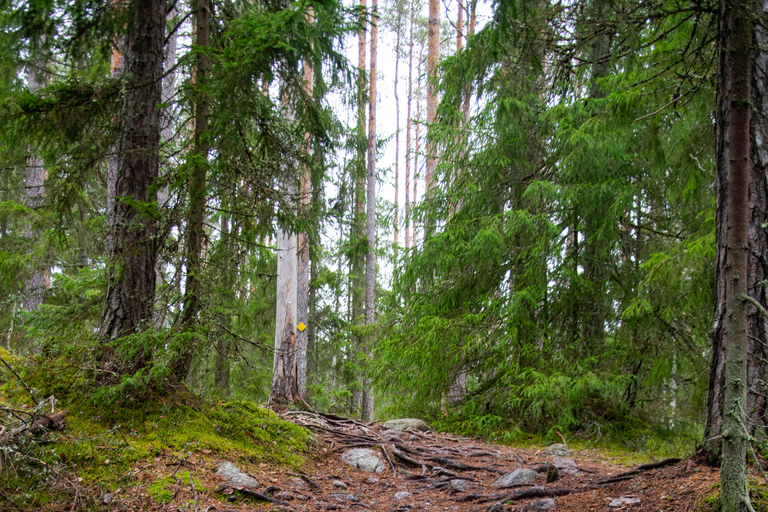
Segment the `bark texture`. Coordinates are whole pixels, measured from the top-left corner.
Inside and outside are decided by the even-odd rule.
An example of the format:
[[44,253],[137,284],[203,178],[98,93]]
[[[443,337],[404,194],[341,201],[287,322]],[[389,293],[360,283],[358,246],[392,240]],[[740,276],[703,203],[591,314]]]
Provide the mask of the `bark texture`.
[[[297,276],[298,280],[297,303],[297,322],[309,323],[309,291],[310,269],[310,237],[307,231],[298,234],[298,263]],[[297,331],[297,373],[299,394],[306,399],[307,371],[307,358],[308,330]],[[300,204],[302,215],[305,219],[309,218],[312,195],[311,184],[311,169],[309,165],[305,165],[302,170],[300,181]],[[312,62],[304,60],[303,69],[304,91],[308,98],[312,98],[314,87],[314,67]],[[311,135],[305,132],[305,150],[308,156],[312,153]],[[313,22],[313,12],[310,7],[309,21]]]
[[[768,140],[768,83],[765,71],[768,65],[768,30],[754,23],[753,34],[755,41],[751,64],[751,105],[755,115],[750,115],[750,149],[748,203],[749,211],[748,229],[747,296],[759,302],[763,308],[768,307],[768,288],[764,284],[768,277],[768,230],[764,226],[768,213],[768,150],[764,141]],[[727,277],[725,247],[718,246],[716,255],[715,308],[712,336],[712,349],[704,442],[703,447],[711,464],[720,464],[721,447],[720,436],[723,430],[726,346],[725,331]],[[768,320],[754,304],[747,304],[747,395],[746,399],[747,431],[760,442],[765,441],[768,422],[768,366],[765,362],[768,358]],[[728,165],[730,150],[729,138],[730,103],[718,97],[717,108],[717,168]],[[718,239],[725,239],[727,215],[725,208],[728,189],[728,174],[718,173],[716,180],[716,225]],[[730,78],[721,71],[718,75],[718,91],[727,91],[730,86]],[[720,71],[726,69],[729,56],[721,51],[719,66]],[[763,1],[758,14],[764,15],[768,9]]]
[[[25,179],[25,203],[28,208],[34,210],[39,208],[43,205],[45,194],[45,170],[43,160],[39,155],[34,154],[34,149],[30,146],[30,154],[28,158]],[[45,290],[50,287],[50,270],[36,265],[25,283],[24,292],[26,311],[37,311],[42,304]],[[44,87],[43,64],[39,63],[28,70],[28,87],[30,92],[35,93]],[[32,240],[36,239],[38,234],[29,223],[25,229],[25,238]]]
[[[438,99],[437,94],[437,71],[439,60],[440,33],[439,4],[439,0],[429,0],[428,37],[427,78],[427,105],[426,120],[428,131],[436,117]],[[432,136],[427,136],[427,165],[425,179],[425,195],[429,196],[434,183],[434,175],[437,164],[437,148]]]
[[373,384],[367,369],[370,360],[373,356],[373,349],[375,337],[371,327],[375,322],[376,239],[376,109],[377,93],[376,89],[377,77],[377,41],[378,23],[377,0],[372,0],[372,7],[371,48],[370,55],[370,83],[369,110],[367,186],[366,223],[366,234],[367,246],[365,276],[365,324],[369,327],[366,334],[363,351],[366,357],[365,369],[363,373],[363,395],[361,419],[368,421],[374,420],[374,407]]
[[750,104],[752,13],[745,3],[723,1],[721,5],[720,38],[717,99],[716,240],[717,247],[716,276],[716,309],[714,321],[713,339],[721,341],[724,352],[722,364],[722,384],[713,379],[709,389],[722,385],[722,390],[711,394],[723,394],[720,405],[721,439],[721,504],[725,512],[741,512],[753,510],[750,504],[746,483],[746,451],[748,440],[745,409],[747,392],[747,327],[748,253],[750,166]]
[[[158,175],[162,63],[166,13],[166,1],[135,0],[129,5],[130,13],[125,40],[125,52],[122,71],[127,75],[125,92],[122,98],[113,192],[108,213],[109,251],[109,271],[104,313],[101,322],[100,337],[104,343],[138,331],[151,321],[155,287],[155,268],[157,249],[157,219],[150,206],[157,196],[152,187]],[[148,358],[148,353],[136,358],[121,369],[130,371],[144,366]],[[109,358],[109,350],[103,357]]]

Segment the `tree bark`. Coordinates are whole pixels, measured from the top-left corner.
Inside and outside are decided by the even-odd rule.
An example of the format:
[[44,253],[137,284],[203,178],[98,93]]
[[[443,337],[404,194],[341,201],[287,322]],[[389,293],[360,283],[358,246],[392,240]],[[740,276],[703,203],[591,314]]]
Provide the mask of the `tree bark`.
[[[27,164],[25,180],[25,205],[32,210],[36,210],[43,205],[45,193],[45,171],[43,159],[38,155],[34,154],[34,148],[30,146],[30,154],[27,159]],[[50,287],[50,270],[41,268],[35,263],[31,276],[26,280],[24,290],[25,309],[29,312],[38,310],[43,301],[44,291]],[[39,62],[28,69],[28,88],[31,93],[35,93],[44,87],[43,63]],[[25,238],[32,240],[38,238],[38,234],[29,223],[25,229]]]
[[[425,196],[429,197],[434,184],[434,175],[437,164],[437,149],[434,136],[429,134],[432,125],[435,121],[438,101],[437,94],[437,69],[439,61],[440,28],[439,11],[439,0],[429,0],[428,39],[427,74],[427,107],[426,120],[428,133],[427,140],[427,165],[425,179]],[[427,226],[431,223],[427,222]]]
[[[309,232],[298,233],[298,266],[297,275],[298,279],[297,302],[297,322],[309,323],[309,289],[310,269]],[[299,394],[306,399],[307,371],[307,356],[308,332],[306,329],[297,333],[297,373]],[[311,167],[307,164],[302,170],[300,181],[300,201],[302,214],[305,219],[309,218],[312,195],[311,184]],[[314,83],[314,63],[305,60],[303,68],[304,91],[310,99],[313,95]],[[305,150],[308,157],[312,152],[311,134],[305,132]],[[313,12],[311,7],[308,16],[310,23],[314,21]]]
[[396,116],[395,149],[395,190],[394,225],[394,238],[393,242],[395,259],[396,259],[399,234],[399,187],[400,165],[400,122],[399,99],[398,85],[399,81],[400,46],[402,26],[402,3],[397,3],[395,9],[397,10],[395,23],[396,33],[395,64],[394,87],[394,92]]
[[[295,233],[288,232],[278,225],[277,234],[277,291],[274,358],[272,384],[269,400],[270,404],[279,404],[300,403],[297,374],[296,345],[297,291],[297,237]],[[285,183],[283,187],[286,193],[291,195],[295,193],[295,187]]]
[[[357,134],[357,158],[355,188],[355,211],[352,234],[352,325],[359,325],[363,322],[364,308],[363,276],[365,261],[365,255],[362,249],[365,226],[366,169],[367,140],[365,123],[366,119],[365,107],[367,103],[366,94],[366,30],[361,19],[361,27],[358,37],[358,105]],[[355,387],[352,392],[352,405],[354,409],[362,405],[362,388]],[[356,354],[362,349],[363,341],[359,335],[354,332],[352,336]],[[360,7],[364,10],[367,6],[367,0],[360,0]],[[362,375],[359,382],[362,384]]]
[[[145,209],[142,205],[149,205],[157,198],[152,186],[158,175],[161,87],[166,1],[135,0],[131,4],[125,43],[124,71],[127,75],[127,82],[121,104],[120,135],[117,147],[114,189],[108,217],[108,237],[111,241],[108,254],[109,263],[108,286],[99,337],[105,343],[141,330],[151,321],[155,289],[155,268],[157,249],[157,220],[151,209]],[[145,353],[118,367],[120,371],[133,371],[146,365],[149,355]],[[106,364],[111,357],[111,350],[106,349],[101,359]],[[115,201],[114,197],[129,199]]]
[[414,6],[409,4],[409,40],[408,63],[408,80],[406,134],[405,182],[405,213],[404,211],[405,222],[404,245],[407,250],[410,246],[410,233],[411,209],[409,192],[410,178],[410,168],[413,155],[411,144],[412,116],[413,80],[414,15],[415,11]]
[[364,350],[366,358],[365,368],[363,374],[363,395],[361,416],[364,421],[371,421],[374,417],[374,407],[373,384],[367,369],[373,356],[373,350],[375,339],[372,327],[375,322],[376,240],[376,110],[377,94],[376,90],[377,76],[377,43],[378,23],[377,0],[372,0],[372,13],[370,67],[369,123],[368,136],[368,147],[366,229],[367,252],[366,257],[365,284],[365,323],[367,327]]
[[[714,451],[711,420],[717,415],[720,419],[721,455],[721,503],[725,512],[752,510],[746,486],[746,451],[748,440],[745,411],[747,394],[747,350],[748,340],[747,321],[748,305],[745,299],[748,289],[750,154],[750,101],[752,25],[752,11],[740,2],[722,1],[721,6],[719,62],[717,96],[716,201],[716,296],[713,332],[713,354],[708,405],[714,409],[709,411],[706,432],[710,452]],[[722,380],[716,374],[722,370]]]

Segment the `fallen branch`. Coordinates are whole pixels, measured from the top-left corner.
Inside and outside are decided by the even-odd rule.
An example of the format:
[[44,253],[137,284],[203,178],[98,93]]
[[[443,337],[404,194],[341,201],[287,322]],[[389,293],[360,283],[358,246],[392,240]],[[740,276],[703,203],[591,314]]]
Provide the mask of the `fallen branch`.
[[602,485],[614,483],[631,479],[645,471],[659,468],[678,463],[683,459],[680,458],[669,458],[658,462],[643,464],[630,471],[619,474],[594,483],[597,485]]

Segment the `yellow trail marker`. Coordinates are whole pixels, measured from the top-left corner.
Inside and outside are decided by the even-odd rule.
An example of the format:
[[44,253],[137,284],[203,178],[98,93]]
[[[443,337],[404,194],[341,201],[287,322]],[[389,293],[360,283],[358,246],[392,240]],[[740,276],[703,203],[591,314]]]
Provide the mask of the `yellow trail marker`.
[[302,322],[301,322],[297,325],[297,329],[300,331],[298,332],[302,332],[306,329],[306,325]]

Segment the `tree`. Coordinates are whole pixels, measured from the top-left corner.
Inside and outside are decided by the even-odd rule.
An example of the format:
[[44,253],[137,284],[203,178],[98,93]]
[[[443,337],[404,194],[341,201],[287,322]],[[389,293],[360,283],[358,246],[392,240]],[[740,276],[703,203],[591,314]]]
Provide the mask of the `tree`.
[[[428,131],[436,119],[438,99],[437,94],[437,82],[440,45],[440,33],[439,4],[438,0],[429,0],[428,38],[427,73],[427,93],[426,122]],[[427,135],[427,162],[425,178],[425,195],[429,197],[435,182],[435,170],[437,166],[437,148],[434,135]]]
[[[756,13],[746,3],[722,1],[720,11],[720,39],[718,71],[716,209],[717,237],[716,294],[714,327],[713,368],[710,387],[710,408],[716,404],[722,415],[721,503],[725,512],[752,511],[746,484],[746,451],[749,438],[746,424],[748,348],[748,262],[750,219],[749,205],[750,171],[750,138],[753,17]],[[718,365],[722,360],[722,382],[718,377]]]
[[[155,267],[157,251],[156,227],[157,221],[152,206],[157,194],[152,185],[158,176],[162,63],[166,16],[166,1],[135,0],[129,4],[123,63],[126,85],[118,122],[120,131],[116,152],[114,201],[108,214],[108,230],[111,243],[108,249],[109,270],[108,285],[100,331],[100,336],[104,344],[145,329],[151,321],[155,287]],[[148,362],[149,354],[145,352],[136,355],[131,362],[115,363],[115,367],[127,370],[142,368]],[[112,364],[112,350],[106,350],[101,361],[105,364]]]
[[[377,94],[376,90],[377,74],[377,45],[378,23],[377,0],[372,0],[371,43],[370,60],[369,111],[367,183],[366,225],[366,237],[367,245],[365,275],[365,316],[366,332],[363,350],[367,359],[366,366],[368,366],[373,356],[373,348],[375,337],[372,328],[375,322],[376,253],[376,108]],[[361,419],[368,421],[374,420],[374,406],[373,383],[366,368],[363,378],[363,395]]]
[[[185,248],[186,280],[181,324],[185,329],[192,330],[197,322],[202,300],[202,254],[206,205],[206,181],[209,145],[208,139],[209,113],[208,86],[210,70],[209,58],[206,53],[210,45],[210,21],[211,9],[210,0],[196,0],[194,13],[196,57],[194,80],[195,84],[193,147],[190,157],[189,200],[186,217]],[[192,337],[182,346],[173,370],[174,375],[179,381],[183,381],[189,372],[196,343],[192,342],[196,338]]]

